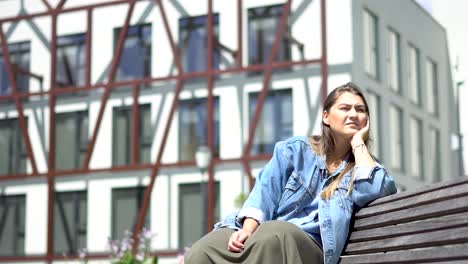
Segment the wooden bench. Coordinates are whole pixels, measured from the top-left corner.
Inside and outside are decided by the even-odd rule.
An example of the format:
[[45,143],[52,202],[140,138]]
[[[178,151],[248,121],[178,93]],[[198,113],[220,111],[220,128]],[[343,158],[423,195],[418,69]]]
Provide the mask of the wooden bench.
[[341,264],[356,263],[442,263],[450,264],[468,263],[468,178],[460,178],[427,186],[414,192],[403,192],[376,200],[357,212],[351,226],[350,234],[341,259]]

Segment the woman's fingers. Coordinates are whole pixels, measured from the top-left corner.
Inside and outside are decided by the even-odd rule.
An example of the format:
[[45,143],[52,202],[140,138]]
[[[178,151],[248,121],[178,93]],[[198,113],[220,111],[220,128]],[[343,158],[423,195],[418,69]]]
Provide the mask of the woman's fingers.
[[242,251],[244,247],[244,243],[247,238],[248,238],[249,234],[246,233],[241,230],[233,233],[230,238],[228,244],[228,250],[234,252],[240,252]]

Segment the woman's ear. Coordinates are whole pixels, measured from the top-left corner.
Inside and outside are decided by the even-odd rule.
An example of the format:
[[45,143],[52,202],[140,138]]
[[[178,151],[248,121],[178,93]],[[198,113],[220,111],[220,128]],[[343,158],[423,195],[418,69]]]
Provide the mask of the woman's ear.
[[328,116],[329,116],[328,112],[327,111],[323,111],[322,118],[322,122],[326,125],[330,125],[329,122]]

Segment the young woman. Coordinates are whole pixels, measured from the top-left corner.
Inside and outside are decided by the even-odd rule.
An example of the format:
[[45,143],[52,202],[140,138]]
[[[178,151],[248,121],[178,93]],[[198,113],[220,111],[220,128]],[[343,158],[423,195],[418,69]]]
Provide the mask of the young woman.
[[368,106],[364,96],[357,86],[352,83],[348,83],[333,90],[326,99],[322,117],[322,136],[313,138],[294,137],[276,144],[273,156],[257,177],[255,185],[248,198],[239,212],[228,217],[215,225],[215,230],[194,244],[185,257],[185,264],[200,263],[318,263],[334,264],[338,262],[348,235],[350,219],[354,210],[380,197],[395,193],[396,189],[392,177],[388,175],[384,167],[375,161],[368,148],[369,122]]

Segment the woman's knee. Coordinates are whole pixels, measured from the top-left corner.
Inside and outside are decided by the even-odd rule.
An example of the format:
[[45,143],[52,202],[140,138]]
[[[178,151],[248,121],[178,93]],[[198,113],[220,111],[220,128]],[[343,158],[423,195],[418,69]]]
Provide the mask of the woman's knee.
[[222,229],[216,230],[211,232],[193,244],[185,255],[185,262],[189,264],[190,263],[209,263],[209,255],[213,254],[212,249],[218,247],[227,247],[227,243],[230,237],[234,230],[228,229]]

